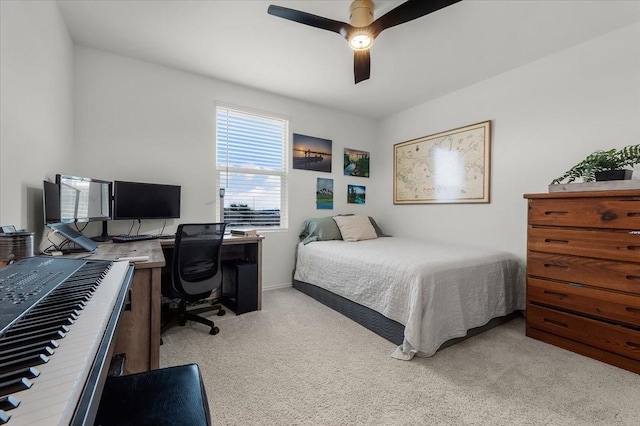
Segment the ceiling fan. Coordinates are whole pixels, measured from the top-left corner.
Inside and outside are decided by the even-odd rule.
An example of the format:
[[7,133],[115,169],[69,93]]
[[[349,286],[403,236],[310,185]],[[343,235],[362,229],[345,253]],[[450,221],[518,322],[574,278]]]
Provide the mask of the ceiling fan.
[[350,22],[346,23],[300,11],[276,5],[270,5],[268,9],[269,14],[303,24],[337,33],[346,39],[354,52],[354,70],[355,84],[370,78],[370,49],[374,40],[383,30],[421,17],[456,3],[462,0],[408,0],[377,19],[373,21],[374,4],[372,0],[354,0],[350,7]]

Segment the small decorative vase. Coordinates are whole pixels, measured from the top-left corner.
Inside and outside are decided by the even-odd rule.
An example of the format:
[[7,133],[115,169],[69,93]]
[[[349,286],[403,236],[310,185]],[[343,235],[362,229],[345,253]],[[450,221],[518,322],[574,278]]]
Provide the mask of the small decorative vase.
[[632,176],[633,170],[624,169],[622,170],[609,170],[605,171],[595,172],[595,180],[598,181],[621,180],[629,180]]

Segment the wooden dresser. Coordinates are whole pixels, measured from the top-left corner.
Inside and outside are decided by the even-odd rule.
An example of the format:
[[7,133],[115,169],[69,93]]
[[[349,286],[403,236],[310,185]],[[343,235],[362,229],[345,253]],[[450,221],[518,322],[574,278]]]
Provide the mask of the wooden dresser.
[[604,191],[536,194],[525,194],[528,204],[527,281],[526,331],[528,336],[640,374],[640,190]]

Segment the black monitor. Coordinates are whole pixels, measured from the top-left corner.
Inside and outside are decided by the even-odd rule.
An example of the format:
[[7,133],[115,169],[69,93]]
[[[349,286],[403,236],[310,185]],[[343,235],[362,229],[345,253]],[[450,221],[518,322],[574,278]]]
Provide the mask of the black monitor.
[[181,186],[175,185],[119,181],[114,181],[114,201],[113,220],[142,219],[171,219],[180,217],[181,191]]
[[101,221],[106,221],[111,220],[112,216],[111,201],[112,187],[112,183],[109,181],[83,177],[64,175],[57,174],[56,177],[56,183],[59,187],[60,215],[60,222],[65,223]]
[[43,181],[43,203],[44,219],[45,225],[55,223],[61,223],[60,206],[60,192],[59,185],[55,183],[47,181]]

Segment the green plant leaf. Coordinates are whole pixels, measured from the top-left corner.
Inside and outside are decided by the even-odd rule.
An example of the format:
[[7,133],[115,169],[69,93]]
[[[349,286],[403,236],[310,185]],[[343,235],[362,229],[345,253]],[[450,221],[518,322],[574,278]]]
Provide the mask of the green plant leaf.
[[634,166],[640,163],[640,144],[626,146],[621,149],[599,150],[590,154],[583,160],[574,166],[562,175],[551,182],[553,184],[566,183],[570,183],[580,178],[585,182],[591,182],[595,180],[595,172],[622,169],[627,166]]

